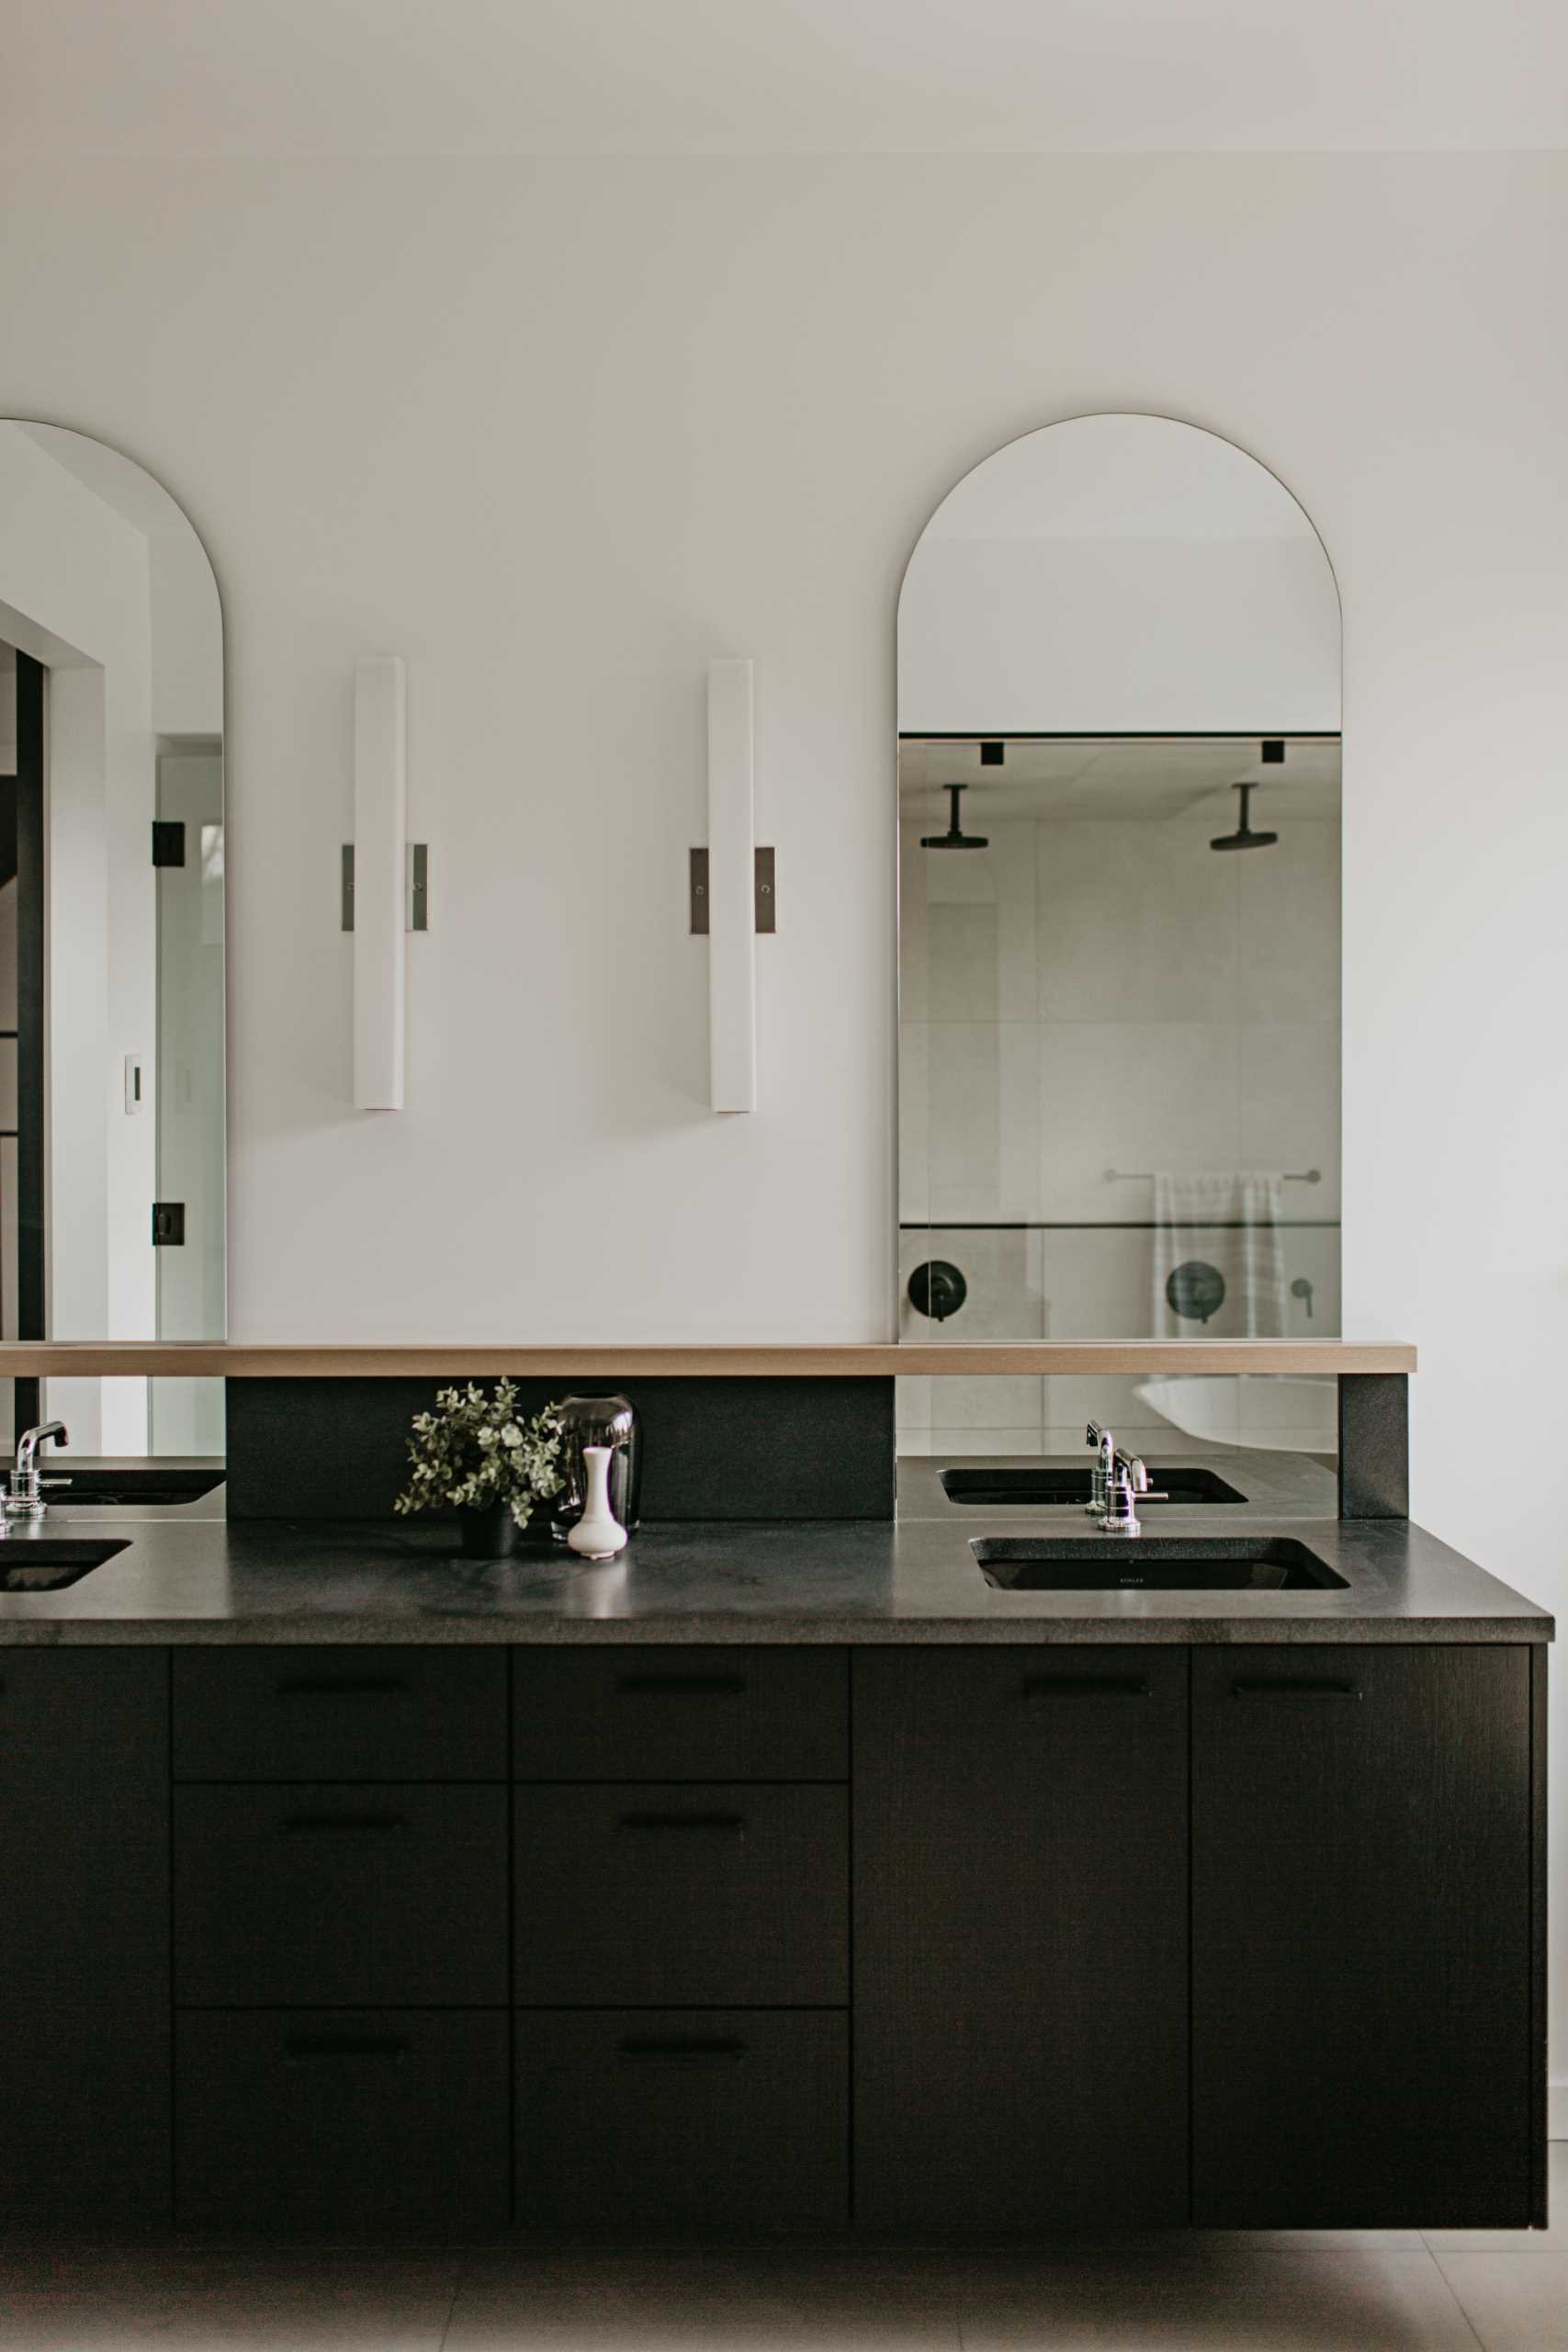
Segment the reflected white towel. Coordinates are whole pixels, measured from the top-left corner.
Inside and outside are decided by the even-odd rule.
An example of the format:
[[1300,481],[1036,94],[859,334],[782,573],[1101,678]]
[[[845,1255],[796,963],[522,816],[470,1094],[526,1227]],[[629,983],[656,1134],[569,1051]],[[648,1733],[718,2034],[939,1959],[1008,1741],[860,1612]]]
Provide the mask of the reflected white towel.
[[1156,1336],[1188,1339],[1278,1336],[1286,1329],[1286,1298],[1280,1227],[1282,1177],[1279,1171],[1177,1173],[1162,1171],[1156,1174],[1152,1330]]

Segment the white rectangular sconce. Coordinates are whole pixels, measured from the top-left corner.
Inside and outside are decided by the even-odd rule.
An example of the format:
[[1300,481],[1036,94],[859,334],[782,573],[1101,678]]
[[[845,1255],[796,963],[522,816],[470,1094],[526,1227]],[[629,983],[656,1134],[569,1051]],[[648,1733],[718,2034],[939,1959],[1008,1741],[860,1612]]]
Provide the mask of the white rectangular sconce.
[[756,1048],[754,925],[753,665],[749,659],[711,661],[708,674],[708,902],[711,1107],[717,1113],[751,1112],[756,1102]]
[[395,655],[363,656],[356,662],[355,715],[354,970],[354,1101],[357,1109],[401,1109],[404,1097],[406,830],[406,687],[404,663]]

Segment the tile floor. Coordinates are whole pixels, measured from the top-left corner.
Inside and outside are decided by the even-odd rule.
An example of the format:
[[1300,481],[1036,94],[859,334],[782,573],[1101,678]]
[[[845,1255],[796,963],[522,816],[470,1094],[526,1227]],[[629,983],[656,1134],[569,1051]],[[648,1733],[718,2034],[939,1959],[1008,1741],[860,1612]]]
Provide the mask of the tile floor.
[[900,2251],[467,2253],[208,2249],[34,2251],[12,2247],[0,2254],[0,2352],[223,2352],[261,2346],[285,2352],[1568,2352],[1568,2142],[1551,2148],[1556,2229],[1542,2233],[1414,2232],[1108,2237],[1010,2254]]

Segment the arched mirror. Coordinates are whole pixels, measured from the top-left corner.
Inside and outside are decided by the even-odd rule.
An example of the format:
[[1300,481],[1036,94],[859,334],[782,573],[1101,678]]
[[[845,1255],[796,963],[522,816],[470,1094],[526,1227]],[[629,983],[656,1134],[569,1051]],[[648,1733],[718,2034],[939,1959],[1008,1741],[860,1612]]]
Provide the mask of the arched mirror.
[[[1216,435],[1163,417],[1108,413],[1063,422],[1013,441],[967,474],[932,515],[908,564],[898,611],[900,886],[900,1335],[907,1340],[1330,1337],[1339,1332],[1340,612],[1331,565],[1311,522],[1289,491],[1255,458]],[[909,1452],[1047,1454],[1079,1448],[1090,1411],[1159,1454],[1235,1443],[1328,1453],[1335,1443],[1332,1383],[1146,1379],[901,1383],[902,1446]]]
[[[219,1340],[225,1332],[223,649],[219,594],[203,545],[174,497],[131,459],[90,437],[47,424],[0,422],[0,1329],[6,1339]],[[54,1413],[70,1422],[73,1464],[89,1456],[216,1457],[223,1448],[220,1383],[61,1379],[0,1392],[15,1428]]]

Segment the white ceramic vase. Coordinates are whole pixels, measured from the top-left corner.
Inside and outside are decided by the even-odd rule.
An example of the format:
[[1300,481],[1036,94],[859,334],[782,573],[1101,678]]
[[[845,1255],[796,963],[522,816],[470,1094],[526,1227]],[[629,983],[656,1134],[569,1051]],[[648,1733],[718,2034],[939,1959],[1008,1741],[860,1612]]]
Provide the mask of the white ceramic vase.
[[567,1534],[568,1546],[585,1559],[601,1561],[615,1557],[627,1544],[627,1531],[615,1517],[609,1502],[608,1476],[613,1449],[605,1445],[585,1445],[581,1451],[587,1493],[584,1511]]

